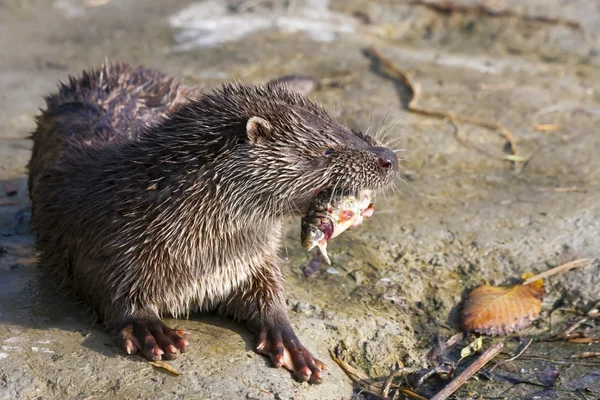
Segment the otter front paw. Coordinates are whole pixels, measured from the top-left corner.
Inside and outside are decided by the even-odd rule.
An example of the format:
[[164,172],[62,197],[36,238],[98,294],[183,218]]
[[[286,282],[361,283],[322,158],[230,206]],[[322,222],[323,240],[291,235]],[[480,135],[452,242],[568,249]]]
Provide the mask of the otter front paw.
[[117,336],[118,346],[128,354],[136,354],[139,350],[148,360],[157,361],[162,359],[171,360],[175,359],[181,353],[187,351],[188,342],[183,338],[184,331],[171,329],[159,320],[136,319],[120,330]]
[[321,383],[322,379],[322,371],[327,370],[327,366],[314,357],[300,342],[289,324],[282,326],[267,326],[262,328],[257,337],[256,351],[261,354],[268,356],[276,367],[284,367],[293,372],[294,376],[300,381],[308,381],[312,383]]

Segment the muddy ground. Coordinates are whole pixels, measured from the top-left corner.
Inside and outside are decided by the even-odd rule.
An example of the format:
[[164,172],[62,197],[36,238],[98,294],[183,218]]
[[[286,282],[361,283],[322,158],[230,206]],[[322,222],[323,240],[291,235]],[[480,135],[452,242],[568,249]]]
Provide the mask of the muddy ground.
[[[347,399],[356,395],[352,382],[330,358],[329,349],[372,377],[386,377],[400,359],[406,367],[426,367],[422,357],[438,334],[445,339],[458,331],[457,308],[467,289],[485,282],[499,285],[528,271],[539,272],[577,258],[600,256],[600,3],[586,0],[505,0],[485,3],[524,15],[570,19],[572,24],[517,18],[438,13],[422,6],[396,1],[184,1],[134,0],[128,1],[0,0],[0,325],[0,399],[214,398],[219,399]],[[189,320],[166,321],[190,332],[191,351],[170,364],[182,373],[178,378],[157,370],[139,358],[124,356],[79,304],[58,294],[35,265],[34,238],[28,229],[29,207],[25,178],[34,115],[58,80],[108,59],[158,67],[187,83],[210,88],[229,78],[253,83],[290,73],[309,74],[329,82],[312,96],[347,125],[362,130],[380,128],[394,148],[406,149],[399,188],[377,198],[375,216],[358,229],[336,239],[329,247],[333,263],[308,278],[301,271],[311,258],[299,245],[299,221],[289,221],[282,253],[289,311],[299,338],[331,367],[323,384],[316,386],[294,382],[287,371],[271,368],[267,360],[251,352],[252,338],[244,328],[216,316],[198,315]],[[475,378],[457,392],[456,399],[600,399],[600,360],[570,358],[578,352],[600,352],[600,345],[535,341],[518,360],[500,366],[494,371],[539,383],[538,374],[549,368],[560,372],[554,388]],[[600,262],[589,267],[546,279],[542,316],[531,326],[506,339],[505,359],[516,349],[518,336],[542,338],[561,331],[580,316],[565,309],[555,312],[550,326],[549,311],[560,308],[588,311],[600,298]],[[501,122],[514,133],[519,154],[528,161],[508,162],[506,141],[498,132],[460,123],[460,141],[449,122],[410,113],[405,109],[409,94],[404,85],[385,76],[363,50],[374,45],[421,84],[420,106]],[[578,330],[588,330],[589,337],[600,337],[599,322],[589,318]],[[445,382],[438,379],[418,392],[430,397]],[[534,131],[535,123],[560,125],[557,130]]]

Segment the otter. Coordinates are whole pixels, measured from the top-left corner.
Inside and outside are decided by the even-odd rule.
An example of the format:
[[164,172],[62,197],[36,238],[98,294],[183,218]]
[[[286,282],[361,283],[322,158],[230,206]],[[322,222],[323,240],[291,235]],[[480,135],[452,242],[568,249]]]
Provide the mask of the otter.
[[341,190],[380,189],[392,181],[399,167],[395,153],[376,142],[374,138],[340,125],[321,107],[280,80],[254,85],[227,82],[207,93],[179,83],[159,71],[142,66],[134,68],[124,63],[100,66],[59,84],[58,91],[45,97],[46,106],[36,118],[31,160],[28,165],[33,228],[41,267],[51,272],[61,287],[69,290],[86,304],[127,354],[140,353],[150,360],[172,360],[189,348],[183,331],[171,329],[160,320],[163,315],[188,318],[191,312],[214,311],[245,323],[256,336],[255,351],[269,357],[276,367],[286,367],[299,381],[321,382],[326,366],[301,344],[288,319],[278,255],[283,217],[305,213],[316,194],[334,188]]

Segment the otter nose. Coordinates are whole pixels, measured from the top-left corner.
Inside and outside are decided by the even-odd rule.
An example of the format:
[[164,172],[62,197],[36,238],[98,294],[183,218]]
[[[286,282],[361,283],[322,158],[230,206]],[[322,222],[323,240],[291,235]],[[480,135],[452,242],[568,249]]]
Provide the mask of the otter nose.
[[375,147],[371,149],[375,154],[377,156],[377,160],[378,164],[382,169],[386,170],[390,169],[397,170],[398,168],[398,161],[397,157],[395,153],[389,149],[384,147]]

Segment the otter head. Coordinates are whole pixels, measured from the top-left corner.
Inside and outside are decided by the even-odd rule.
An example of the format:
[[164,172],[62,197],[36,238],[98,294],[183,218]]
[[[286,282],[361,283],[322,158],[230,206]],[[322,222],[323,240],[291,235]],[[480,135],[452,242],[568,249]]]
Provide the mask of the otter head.
[[376,189],[384,187],[394,179],[399,168],[398,159],[393,151],[381,145],[372,137],[349,129],[336,122],[321,108],[299,94],[290,92],[278,87],[266,87],[270,95],[268,105],[264,104],[265,110],[257,109],[255,114],[247,119],[245,127],[248,140],[248,154],[255,162],[262,179],[273,184],[271,189],[276,197],[287,200],[302,212],[317,194],[324,190],[332,189],[337,192],[355,192],[362,189]]
[[[182,108],[181,112],[170,120],[168,128],[177,132],[177,150],[187,158],[190,153],[209,163],[208,169],[215,170],[214,180],[219,179],[219,187],[231,194],[222,198],[231,199],[236,208],[244,202],[250,209],[269,207],[276,212],[294,209],[303,213],[317,194],[325,190],[333,190],[338,193],[382,188],[393,180],[398,170],[398,160],[394,152],[382,146],[372,137],[350,130],[332,119],[326,111],[302,95],[277,82],[265,85],[247,86],[235,83],[227,83],[217,90]],[[190,143],[198,144],[193,152],[189,147]],[[182,132],[192,137],[181,137]]]

